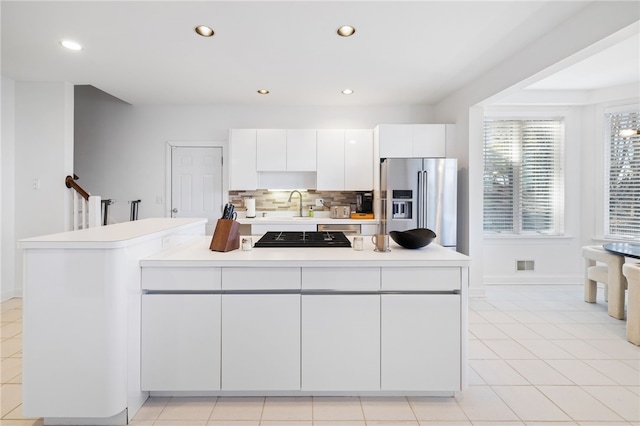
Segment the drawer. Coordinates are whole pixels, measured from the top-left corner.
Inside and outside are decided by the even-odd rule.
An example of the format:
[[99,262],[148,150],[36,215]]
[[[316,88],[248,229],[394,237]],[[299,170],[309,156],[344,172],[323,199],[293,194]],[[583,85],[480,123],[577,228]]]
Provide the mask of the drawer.
[[196,268],[192,267],[143,267],[141,271],[141,286],[143,290],[181,291],[184,290],[190,291],[197,290],[221,290],[221,268],[211,267]]
[[448,291],[461,289],[461,273],[460,268],[432,267],[408,267],[406,268],[382,268],[381,274],[382,282],[382,290],[399,291]]
[[299,290],[301,287],[301,275],[300,268],[260,268],[254,268],[247,267],[243,268],[222,268],[222,290]]
[[348,291],[376,291],[380,290],[380,268],[302,268],[302,290],[325,290]]

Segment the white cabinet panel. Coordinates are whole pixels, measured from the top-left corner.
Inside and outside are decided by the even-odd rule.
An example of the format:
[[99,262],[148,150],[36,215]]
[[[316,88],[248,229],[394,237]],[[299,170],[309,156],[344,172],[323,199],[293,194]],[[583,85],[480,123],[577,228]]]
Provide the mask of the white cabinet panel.
[[446,155],[446,130],[445,125],[439,124],[419,124],[413,125],[412,144],[412,156],[415,157],[444,158]]
[[141,362],[142,390],[149,391],[211,391],[220,389],[221,316],[220,295],[206,294],[147,294],[142,297],[142,345]]
[[300,389],[300,295],[265,294],[257,295],[240,294],[242,295],[226,294],[222,296],[222,389],[228,391],[291,391]]
[[372,130],[345,130],[344,146],[345,166],[345,175],[344,190],[372,190],[374,186],[373,180],[374,176],[373,139],[373,134]]
[[340,190],[344,189],[344,174],[345,168],[344,145],[344,130],[318,130],[317,135],[317,190]]
[[448,391],[461,389],[461,376],[460,295],[382,295],[381,364],[381,383],[383,391]]
[[441,158],[446,157],[446,134],[448,125],[442,124],[391,124],[378,126],[379,154],[379,158]]
[[283,171],[287,170],[287,143],[286,130],[282,129],[258,129],[256,138],[257,156],[257,171]]
[[258,178],[256,166],[257,157],[256,148],[256,129],[231,129],[229,139],[229,150],[230,154],[229,169],[229,189],[234,190],[256,190],[258,185]]
[[310,129],[289,129],[286,134],[287,145],[286,154],[286,166],[288,171],[316,171],[316,130]]
[[376,291],[380,290],[380,268],[302,268],[302,290],[324,290],[347,291]]
[[380,389],[380,295],[303,295],[302,344],[302,389],[306,391],[374,391]]
[[159,267],[146,267],[141,269],[141,284],[143,290],[173,290],[177,291],[208,290],[219,290],[221,287],[221,268],[211,267],[202,268],[184,267],[173,267],[169,268]]
[[299,290],[301,286],[300,278],[301,274],[300,268],[288,268],[284,267],[272,268],[265,268],[261,267],[249,268],[224,268],[222,271],[222,290]]
[[412,132],[411,125],[405,124],[390,124],[388,125],[381,125],[378,127],[379,133],[379,152],[380,158],[410,158],[412,155]]
[[432,267],[390,267],[386,268],[382,268],[382,290],[429,291],[448,291],[461,289],[461,272],[460,268]]

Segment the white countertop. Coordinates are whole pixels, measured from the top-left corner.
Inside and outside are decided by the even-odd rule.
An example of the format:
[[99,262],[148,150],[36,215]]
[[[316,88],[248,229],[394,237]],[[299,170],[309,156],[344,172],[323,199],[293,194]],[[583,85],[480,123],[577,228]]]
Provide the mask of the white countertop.
[[379,220],[373,219],[353,219],[349,218],[339,219],[335,219],[328,217],[309,217],[305,216],[301,217],[281,216],[265,216],[267,217],[246,218],[238,217],[237,220],[240,224],[251,224],[249,225],[260,224],[268,225],[277,224],[294,224],[299,223],[322,224],[352,224],[356,225],[369,224],[375,225],[379,223]]
[[[363,251],[357,251],[352,248],[254,248],[248,252],[240,249],[227,252],[216,252],[209,250],[211,237],[201,237],[189,242],[167,249],[141,260],[141,267],[233,267],[240,266],[249,267],[253,266],[270,267],[294,266],[321,267],[331,266],[342,267],[367,266],[465,266],[469,266],[469,258],[462,254],[435,244],[415,250],[405,249],[391,241],[389,252],[375,252],[370,237],[363,237],[364,247]],[[260,236],[252,236],[254,243]]]
[[84,229],[29,238],[20,240],[17,245],[22,249],[41,248],[115,248],[122,247],[143,241],[150,236],[158,237],[164,234],[174,233],[182,228],[185,230],[194,227],[203,226],[207,223],[207,219],[197,218],[149,218],[140,220]]

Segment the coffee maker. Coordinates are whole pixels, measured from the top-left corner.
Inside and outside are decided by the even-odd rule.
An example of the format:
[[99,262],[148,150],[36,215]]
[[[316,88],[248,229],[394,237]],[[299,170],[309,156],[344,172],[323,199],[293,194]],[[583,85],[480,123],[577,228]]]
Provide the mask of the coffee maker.
[[356,192],[356,213],[373,213],[373,191],[368,191],[364,192]]

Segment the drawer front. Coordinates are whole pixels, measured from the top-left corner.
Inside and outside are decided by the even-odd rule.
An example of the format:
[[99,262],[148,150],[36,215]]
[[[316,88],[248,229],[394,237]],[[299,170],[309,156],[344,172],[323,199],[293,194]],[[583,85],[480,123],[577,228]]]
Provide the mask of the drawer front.
[[381,276],[382,278],[382,290],[393,291],[449,291],[461,289],[461,273],[460,268],[453,268],[411,267],[406,268],[382,268]]
[[302,290],[314,290],[355,291],[376,291],[380,290],[380,268],[302,268]]
[[144,267],[141,271],[141,284],[143,290],[171,291],[194,290],[221,290],[221,268],[213,267],[209,268],[177,267]]
[[299,290],[301,287],[301,275],[300,268],[223,268],[222,273],[222,290]]

